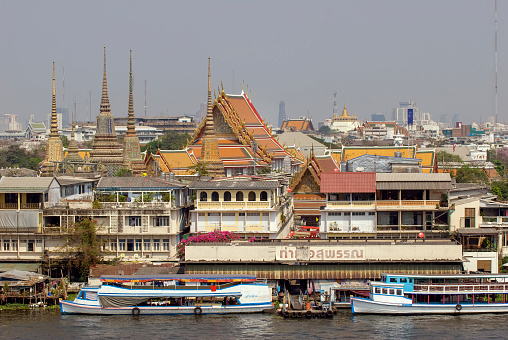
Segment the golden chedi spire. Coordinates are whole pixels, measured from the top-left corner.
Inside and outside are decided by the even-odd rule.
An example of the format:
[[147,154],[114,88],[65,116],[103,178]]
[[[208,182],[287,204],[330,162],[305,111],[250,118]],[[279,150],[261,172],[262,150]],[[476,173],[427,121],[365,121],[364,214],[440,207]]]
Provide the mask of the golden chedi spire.
[[54,163],[63,161],[63,144],[58,132],[58,120],[56,110],[56,100],[55,77],[55,64],[53,60],[52,96],[52,109],[51,116],[50,135],[46,144],[46,148],[45,159],[40,165],[41,172],[43,176],[52,176],[55,169],[57,169],[57,164]]
[[128,118],[126,135],[125,135],[123,143],[123,166],[132,171],[135,176],[140,176],[147,170],[142,159],[140,149],[140,143],[135,128],[135,121],[133,101],[133,88],[132,65],[132,49],[130,53],[129,87],[128,112]]
[[218,139],[215,134],[213,110],[211,99],[211,83],[210,58],[208,60],[208,89],[207,112],[205,120],[205,127],[202,140],[201,161],[207,164],[207,170],[211,176],[216,177],[224,176],[225,173],[223,163],[219,156],[219,146]]
[[65,161],[70,162],[82,162],[83,160],[79,153],[79,149],[75,140],[74,125],[75,125],[74,118],[71,127],[71,138],[69,142],[69,145],[67,149],[67,154],[65,158]]
[[122,152],[118,143],[117,136],[115,131],[114,118],[111,112],[107,87],[106,64],[106,47],[104,47],[104,67],[101,102],[100,107],[100,112],[96,119],[96,133],[94,137],[92,148],[89,161],[95,163],[103,164],[107,169],[109,175],[111,175],[119,171],[123,162]]

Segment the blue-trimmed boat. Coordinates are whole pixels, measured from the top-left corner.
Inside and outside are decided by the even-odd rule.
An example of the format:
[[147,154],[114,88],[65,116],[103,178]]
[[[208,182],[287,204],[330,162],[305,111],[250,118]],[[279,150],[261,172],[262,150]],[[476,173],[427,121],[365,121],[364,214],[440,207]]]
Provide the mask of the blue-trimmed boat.
[[260,312],[273,308],[270,289],[265,282],[258,282],[255,276],[245,275],[214,275],[177,274],[173,275],[166,275],[100,276],[101,285],[83,287],[73,301],[60,301],[61,314],[130,314],[135,315],[144,314],[210,314],[251,313]]
[[369,298],[351,297],[351,307],[353,313],[377,314],[452,314],[475,313],[508,313],[508,274],[470,274],[448,275],[416,275],[394,274],[383,274],[380,281],[371,281]]

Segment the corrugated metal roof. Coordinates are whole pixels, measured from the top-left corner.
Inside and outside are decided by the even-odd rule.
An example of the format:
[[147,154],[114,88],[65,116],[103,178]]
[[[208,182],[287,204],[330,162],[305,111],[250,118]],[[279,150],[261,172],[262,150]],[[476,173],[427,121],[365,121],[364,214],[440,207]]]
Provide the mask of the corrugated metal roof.
[[56,177],[57,182],[62,186],[76,184],[94,182],[98,180],[96,179],[89,179],[85,178],[73,177],[61,176],[63,177]]
[[208,181],[195,181],[187,186],[191,189],[274,189],[279,187],[279,181],[275,180],[212,180]]
[[53,177],[3,177],[0,181],[0,192],[15,193],[42,193],[46,191],[49,187],[51,183],[54,179]]
[[460,228],[456,230],[458,231],[457,232],[464,236],[475,235],[479,236],[484,235],[495,235],[499,234],[499,231],[495,228]]
[[127,190],[134,191],[157,190],[165,190],[173,188],[180,188],[185,186],[185,185],[151,177],[102,177],[99,181],[97,188],[99,190]]
[[422,190],[431,189],[450,190],[452,189],[451,180],[449,173],[376,173],[376,185],[378,190]]
[[321,178],[321,193],[372,193],[376,191],[376,173],[372,172],[340,172],[338,173],[322,173]]

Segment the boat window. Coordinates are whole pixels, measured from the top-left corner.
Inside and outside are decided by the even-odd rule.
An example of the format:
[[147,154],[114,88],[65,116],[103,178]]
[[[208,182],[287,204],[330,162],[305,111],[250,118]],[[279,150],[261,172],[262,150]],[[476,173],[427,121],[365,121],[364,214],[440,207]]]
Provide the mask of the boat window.
[[409,283],[413,283],[413,279],[409,279]]
[[380,294],[381,292],[381,288],[379,287],[375,287],[375,292],[376,294]]
[[407,282],[407,278],[400,278],[400,282],[402,283],[406,283]]
[[394,289],[389,289],[389,293],[390,295],[394,295],[395,294]]
[[382,282],[386,282],[386,277],[384,276],[382,276],[381,280]]
[[396,290],[397,294],[398,295],[402,296],[403,295],[402,290],[403,289],[398,289]]
[[397,282],[397,278],[390,278],[390,282]]
[[387,289],[385,288],[382,289],[382,294],[387,294]]

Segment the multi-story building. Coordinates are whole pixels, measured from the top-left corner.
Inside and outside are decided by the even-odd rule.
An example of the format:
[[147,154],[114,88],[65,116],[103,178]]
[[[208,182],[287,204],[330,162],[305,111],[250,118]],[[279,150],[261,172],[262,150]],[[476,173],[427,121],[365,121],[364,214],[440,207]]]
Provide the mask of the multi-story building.
[[321,214],[320,232],[322,237],[329,238],[378,238],[382,237],[395,238],[407,237],[413,238],[423,232],[426,237],[449,232],[449,213],[448,194],[451,187],[451,179],[449,174],[395,173],[356,172],[350,173],[340,173],[322,173],[321,178],[321,192],[326,194],[326,205]]
[[399,102],[399,107],[393,110],[393,120],[398,124],[402,126],[408,125],[408,109],[413,109],[413,124],[419,124],[420,118],[419,110],[414,101],[408,101],[406,102]]
[[156,261],[174,260],[176,249],[181,233],[188,230],[189,199],[185,185],[154,178],[138,177],[105,177],[100,179],[95,191],[92,190],[97,180],[80,178],[60,177],[9,178],[5,177],[0,182],[0,269],[3,263],[10,263],[10,267],[18,265],[25,269],[27,263],[33,267],[49,260],[61,260],[73,225],[86,217],[92,219],[97,227],[97,236],[102,245],[103,256],[107,259],[112,259]]
[[195,198],[195,209],[191,211],[191,233],[208,232],[216,230],[233,232],[245,238],[251,237],[277,239],[285,238],[293,225],[293,205],[292,200],[287,191],[287,183],[276,179],[272,180],[261,178],[243,176],[239,177],[206,180],[202,179],[189,184],[189,189],[194,190]]

